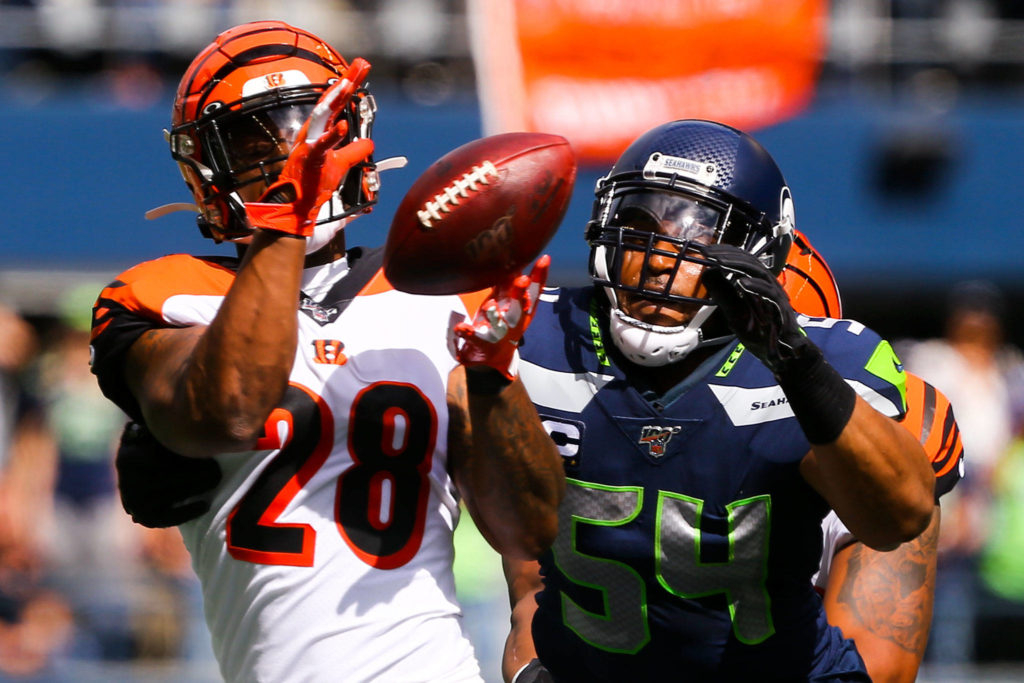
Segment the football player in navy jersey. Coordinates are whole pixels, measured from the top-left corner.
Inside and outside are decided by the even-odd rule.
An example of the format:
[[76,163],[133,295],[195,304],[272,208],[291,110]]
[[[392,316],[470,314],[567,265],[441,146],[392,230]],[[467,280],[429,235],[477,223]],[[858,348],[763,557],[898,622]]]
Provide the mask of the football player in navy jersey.
[[[813,580],[823,599],[829,624],[839,627],[845,637],[854,640],[874,683],[915,681],[928,640],[934,597],[939,519],[938,498],[952,489],[960,479],[964,450],[952,408],[944,394],[908,371],[906,396],[907,412],[900,424],[922,443],[934,469],[936,504],[931,522],[923,534],[891,551],[878,552],[857,541],[831,511],[822,522],[823,544],[820,567]],[[794,239],[784,270],[778,275],[795,311],[813,317],[842,318],[841,297],[833,274],[820,254],[800,231],[794,231]],[[506,563],[515,574],[511,588],[514,599],[515,615],[504,660],[506,680],[521,670],[519,683],[552,679],[536,658],[529,626],[536,608],[535,593],[543,586],[536,563]]]
[[[888,343],[855,320],[797,318],[776,276],[785,261],[795,230],[791,194],[772,157],[749,135],[714,122],[687,120],[662,125],[636,139],[599,183],[592,221],[587,227],[593,287],[546,291],[522,348],[521,377],[564,459],[569,482],[555,545],[539,562],[544,585],[533,600],[529,570],[509,572],[516,625],[531,611],[532,647],[554,680],[654,680],[669,672],[689,680],[869,681],[856,647],[829,624],[811,581],[821,553],[821,522],[830,508],[862,543],[885,550],[920,534],[932,518],[933,479],[922,446],[895,421],[905,413],[905,373]],[[514,675],[516,642],[513,637],[505,675]]]

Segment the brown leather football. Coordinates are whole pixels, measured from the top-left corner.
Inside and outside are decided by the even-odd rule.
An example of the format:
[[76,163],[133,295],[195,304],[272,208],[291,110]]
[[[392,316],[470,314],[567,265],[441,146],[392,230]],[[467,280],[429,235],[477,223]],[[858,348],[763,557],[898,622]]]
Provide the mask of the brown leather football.
[[412,185],[394,215],[385,246],[384,261],[385,275],[396,289],[417,294],[455,294],[489,288],[521,273],[543,250],[559,226],[569,204],[576,175],[576,158],[567,140],[557,135],[521,132],[489,136],[464,144],[433,163]]

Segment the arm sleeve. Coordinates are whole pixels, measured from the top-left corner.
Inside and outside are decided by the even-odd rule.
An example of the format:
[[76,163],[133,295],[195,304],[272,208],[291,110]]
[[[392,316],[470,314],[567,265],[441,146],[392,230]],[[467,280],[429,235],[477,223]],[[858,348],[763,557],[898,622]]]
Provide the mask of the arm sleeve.
[[93,308],[91,340],[91,368],[103,393],[134,420],[141,421],[141,411],[125,380],[124,368],[127,352],[143,333],[151,329],[209,324],[234,278],[235,259],[201,258],[180,254],[167,256],[140,264],[122,273],[101,291]]

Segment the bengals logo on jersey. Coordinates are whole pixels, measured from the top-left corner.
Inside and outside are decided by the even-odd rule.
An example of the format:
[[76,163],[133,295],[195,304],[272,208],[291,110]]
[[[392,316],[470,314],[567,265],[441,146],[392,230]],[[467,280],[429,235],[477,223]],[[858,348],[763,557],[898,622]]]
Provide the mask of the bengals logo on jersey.
[[340,340],[326,339],[317,339],[312,342],[314,349],[314,362],[321,364],[344,365],[349,358],[343,353],[344,345]]

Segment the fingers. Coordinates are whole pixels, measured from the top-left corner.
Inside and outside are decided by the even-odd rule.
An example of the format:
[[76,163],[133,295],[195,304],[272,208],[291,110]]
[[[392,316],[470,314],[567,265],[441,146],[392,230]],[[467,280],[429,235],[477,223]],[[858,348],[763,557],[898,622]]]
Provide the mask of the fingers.
[[708,270],[720,270],[764,279],[769,278],[774,279],[767,267],[753,254],[737,247],[726,244],[703,245],[700,250],[709,262]]
[[540,257],[534,266],[530,273],[529,297],[530,301],[529,308],[532,310],[539,298],[540,291],[544,286],[548,277],[551,260],[550,255],[546,254]]
[[483,303],[477,312],[472,324],[464,322],[453,327],[454,336],[467,340],[475,339],[493,344],[503,341],[510,333],[515,332],[515,343],[529,322],[536,307],[540,292],[546,280],[550,264],[550,256],[543,255],[528,275],[522,274],[493,288],[488,299]]
[[544,253],[537,261],[531,271],[530,276],[531,280],[535,283],[539,283],[541,288],[546,281],[548,274],[551,261],[550,255]]
[[723,271],[717,268],[707,267],[701,275],[701,282],[708,292],[712,300],[718,300],[727,295],[732,289]]
[[374,143],[371,139],[363,138],[352,142],[344,146],[330,152],[328,156],[330,163],[340,168],[347,170],[370,157],[374,150]]
[[346,78],[353,84],[353,90],[361,88],[366,79],[371,69],[370,63],[363,58],[357,57],[352,61],[346,74]]
[[305,140],[307,144],[314,145],[328,130],[330,122],[334,119],[334,115],[346,106],[357,89],[362,86],[370,70],[370,64],[362,58],[355,58],[342,79],[334,84],[325,91],[315,106],[309,120]]

